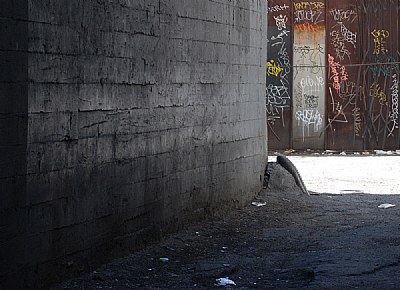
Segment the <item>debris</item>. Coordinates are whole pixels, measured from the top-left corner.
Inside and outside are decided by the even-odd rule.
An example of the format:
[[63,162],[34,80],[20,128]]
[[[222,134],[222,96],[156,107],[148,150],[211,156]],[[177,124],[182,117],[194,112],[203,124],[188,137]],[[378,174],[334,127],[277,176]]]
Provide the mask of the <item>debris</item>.
[[374,150],[374,151],[376,155],[393,155],[393,151],[376,150]]
[[175,251],[175,249],[168,246],[163,246],[163,248],[171,251]]
[[200,236],[200,233],[199,232],[195,232],[196,235],[199,236]]
[[379,204],[378,208],[385,209],[396,207],[396,205],[388,203],[385,203],[380,205]]
[[169,258],[160,258],[159,260],[162,262],[167,263],[165,262],[169,262]]
[[226,278],[220,278],[216,279],[217,284],[215,285],[217,286],[221,286],[236,285],[234,281],[230,280],[229,277],[224,277]]
[[332,150],[325,150],[324,152],[325,154],[332,153],[338,153],[338,151]]
[[360,155],[360,153],[358,152],[354,152],[354,155]]
[[343,151],[339,154],[343,156],[347,155],[345,151]]
[[365,151],[360,154],[364,155],[370,155],[370,152],[366,151]]
[[262,207],[266,205],[266,202],[260,202],[256,201],[251,203],[253,204],[251,205],[258,207]]
[[296,152],[296,150],[292,149],[288,149],[284,151],[283,154],[288,155],[286,154],[291,154]]

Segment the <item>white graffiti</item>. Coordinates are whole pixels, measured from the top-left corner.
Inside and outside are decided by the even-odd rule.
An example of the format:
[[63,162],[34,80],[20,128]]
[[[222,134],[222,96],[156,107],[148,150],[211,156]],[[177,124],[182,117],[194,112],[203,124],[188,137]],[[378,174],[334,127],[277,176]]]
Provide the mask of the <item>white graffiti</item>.
[[282,125],[285,128],[284,112],[286,108],[290,108],[290,97],[288,87],[284,86],[285,85],[279,86],[269,84],[266,89],[267,98],[266,100],[267,104],[266,105],[266,109],[268,117],[268,121],[274,124],[276,120],[281,119]]
[[273,12],[277,12],[282,11],[289,9],[289,5],[288,7],[285,3],[284,5],[277,5],[270,7],[268,7],[268,11],[269,13]]
[[328,122],[330,127],[332,128],[332,124],[335,122],[340,123],[348,123],[348,120],[346,115],[344,111],[343,105],[339,102],[335,102],[335,100],[333,96],[332,88],[329,87],[329,91],[331,98],[332,111],[335,115],[334,114],[333,118],[328,118]]
[[352,112],[354,120],[354,132],[356,136],[360,136],[360,134],[362,127],[362,121],[361,114],[360,110],[362,110],[358,107],[354,107],[356,108],[353,108]]
[[325,21],[324,20],[322,16],[322,11],[318,11],[310,9],[308,10],[298,10],[294,12],[295,18],[295,23],[301,23],[305,22],[313,24],[318,24]]
[[336,9],[337,8],[330,10],[330,13],[335,21],[347,21],[351,23],[353,23],[357,17],[357,13],[353,10],[348,10]]
[[282,30],[277,36],[271,36],[271,40],[276,42],[270,45],[273,46],[280,45],[284,44],[284,37],[288,37],[290,32],[291,31],[286,30]]
[[310,136],[310,129],[312,129],[314,133],[318,132],[321,130],[323,122],[323,117],[318,110],[310,110],[306,109],[306,110],[297,111],[295,114],[295,117],[298,122],[298,126],[302,126],[303,128],[303,138],[305,135],[305,130],[307,130],[307,136]]
[[274,17],[276,24],[277,27],[279,31],[284,30],[282,29],[286,29],[286,24],[288,20],[287,16],[285,15],[280,14],[280,15],[276,17],[274,15]]
[[390,89],[391,93],[391,111],[389,115],[390,119],[390,120],[393,124],[391,128],[389,128],[389,132],[388,136],[393,136],[393,134],[394,130],[399,128],[399,106],[398,102],[399,96],[399,83],[397,74],[392,75],[392,85]]
[[[339,22],[336,24],[340,26],[340,31],[345,41],[352,44],[354,48],[356,47],[357,37],[357,33],[354,33],[347,28],[342,22]],[[332,28],[334,28],[333,26]]]
[[324,89],[325,82],[323,77],[319,76],[314,76],[314,78],[309,76],[304,77],[306,78],[301,78],[300,83],[302,94],[304,95],[308,94],[309,95],[317,93],[323,91]]

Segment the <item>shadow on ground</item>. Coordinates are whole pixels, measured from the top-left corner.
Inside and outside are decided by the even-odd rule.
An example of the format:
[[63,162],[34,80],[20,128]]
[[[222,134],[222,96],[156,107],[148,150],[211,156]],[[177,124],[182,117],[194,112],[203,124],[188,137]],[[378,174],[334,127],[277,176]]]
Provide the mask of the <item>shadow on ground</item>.
[[[313,194],[309,196],[300,193],[286,176],[285,188],[279,187],[281,176],[276,172],[282,169],[276,168],[269,172],[269,184],[256,199],[261,203],[266,202],[265,206],[258,207],[250,205],[244,208],[235,210],[221,219],[209,220],[190,227],[180,233],[144,250],[104,266],[90,274],[70,281],[54,289],[203,289],[222,288],[216,285],[216,278],[229,277],[237,285],[228,287],[239,289],[398,289],[400,284],[400,208],[379,209],[378,205],[388,202],[398,204],[399,196],[393,195],[375,195],[361,194],[354,190],[342,195],[324,194]],[[169,262],[161,262],[159,258],[168,258]]]

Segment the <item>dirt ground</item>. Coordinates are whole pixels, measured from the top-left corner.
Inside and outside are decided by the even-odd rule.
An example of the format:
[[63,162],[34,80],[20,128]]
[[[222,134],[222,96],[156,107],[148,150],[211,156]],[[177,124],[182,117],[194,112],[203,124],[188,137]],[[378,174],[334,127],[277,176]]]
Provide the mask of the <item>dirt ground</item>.
[[[295,187],[290,175],[276,163],[269,163],[270,187],[263,190],[255,201],[265,202],[265,206],[257,207],[250,204],[242,209],[236,209],[223,218],[210,220],[195,225],[144,250],[106,265],[87,275],[67,282],[53,289],[217,289],[221,288],[246,289],[400,289],[400,196],[392,193],[400,190],[396,183],[400,178],[400,156],[389,157],[352,157],[351,166],[346,166],[347,173],[339,172],[332,161],[316,157],[289,157],[296,164],[306,184],[313,194],[309,196],[300,193]],[[379,174],[372,174],[373,168],[380,168],[378,164],[390,164],[391,172],[386,172],[388,182]],[[365,172],[367,183],[359,182],[351,183],[350,174]],[[227,286],[217,286],[217,279],[227,277],[237,285]],[[377,208],[381,203],[394,203],[397,207],[386,209]],[[372,189],[380,188],[380,194],[370,194],[368,186]],[[169,262],[162,262],[159,258],[168,258]],[[342,159],[336,164],[344,164],[346,160]]]

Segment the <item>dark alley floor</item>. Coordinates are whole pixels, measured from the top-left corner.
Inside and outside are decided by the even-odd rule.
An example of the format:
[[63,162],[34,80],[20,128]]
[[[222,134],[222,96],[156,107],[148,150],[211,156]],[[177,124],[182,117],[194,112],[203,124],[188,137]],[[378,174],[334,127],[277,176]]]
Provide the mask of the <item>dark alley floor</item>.
[[[309,196],[288,192],[264,191],[260,194],[258,202],[266,202],[265,206],[257,207],[250,204],[242,209],[237,209],[222,218],[209,220],[191,227],[142,251],[108,264],[87,275],[70,281],[54,289],[208,289],[212,288],[259,289],[400,289],[400,205],[400,195],[386,194],[379,195],[365,194],[360,190],[356,192],[350,186],[348,191],[341,189],[348,194],[314,194]],[[298,167],[306,184],[310,182],[309,178],[318,167],[309,165],[301,167],[312,159],[304,159],[291,159]],[[359,167],[354,159],[354,167],[348,172],[363,171],[378,182],[379,174],[373,175],[370,168]],[[217,286],[216,279],[227,277],[237,285],[227,286]],[[365,159],[358,157],[363,162],[387,163],[389,159]],[[377,208],[381,203],[394,203],[397,207],[385,209]],[[381,189],[394,187],[381,180]],[[328,182],[335,184],[334,176],[329,176]],[[159,258],[168,258],[169,262],[162,262]],[[395,161],[399,165],[400,157],[395,156]],[[399,168],[395,167],[395,174],[400,174]],[[324,178],[318,177],[321,183],[325,183]],[[400,190],[399,186],[393,190]],[[310,170],[304,171],[307,166]]]

